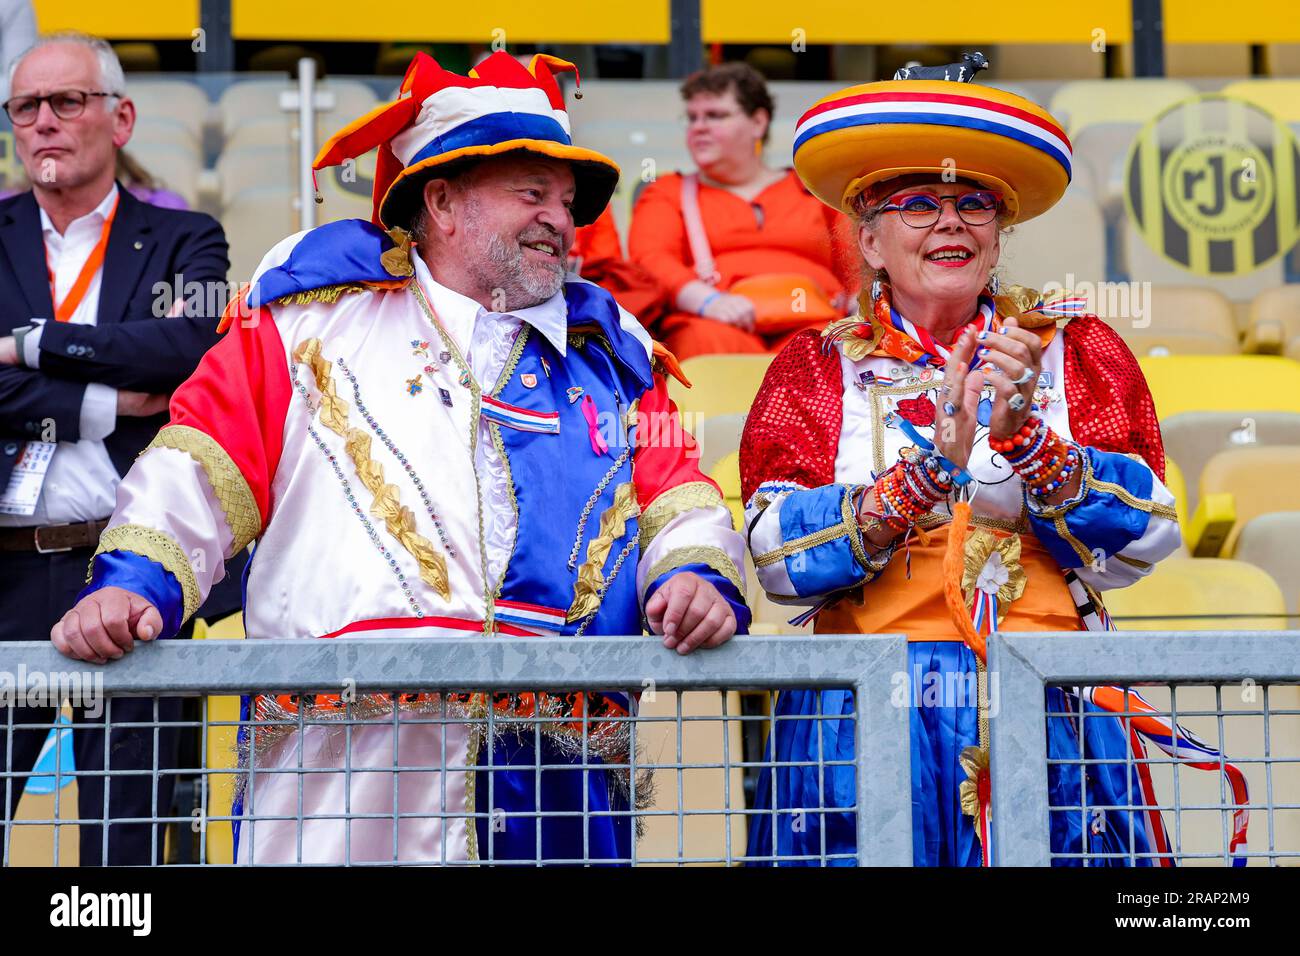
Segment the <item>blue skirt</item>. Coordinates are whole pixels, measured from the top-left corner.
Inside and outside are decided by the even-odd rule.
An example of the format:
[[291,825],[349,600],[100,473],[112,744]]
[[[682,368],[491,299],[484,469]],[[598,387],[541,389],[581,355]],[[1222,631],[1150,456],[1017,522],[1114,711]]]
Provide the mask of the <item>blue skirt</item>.
[[[826,761],[853,761],[855,751],[852,693],[847,691],[789,691],[778,695],[776,717],[823,716],[818,720],[778,720],[764,759],[803,765],[762,769],[757,786],[756,810],[802,810],[806,812],[750,815],[748,854],[760,865],[856,865],[856,821],[854,812],[832,809],[854,806],[856,779],[853,765],[824,766]],[[922,687],[912,689],[910,727],[913,853],[916,866],[979,866],[981,850],[972,818],[961,812],[959,789],[966,777],[957,760],[963,748],[978,745],[978,708],[968,694],[953,694],[955,688],[975,688],[976,656],[960,642],[917,642],[909,645],[909,682],[922,675]],[[1123,763],[1089,765],[1086,801],[1081,801],[1081,766],[1050,765],[1047,773],[1050,805],[1085,807],[1051,812],[1050,840],[1053,853],[1125,854],[1151,852],[1141,812],[1091,810],[1086,807],[1141,804],[1141,790],[1136,765],[1130,777]],[[1084,719],[1083,748],[1090,759],[1124,759],[1129,745],[1118,717]],[[1075,719],[1066,717],[1048,718],[1048,756],[1057,760],[1080,759],[1080,743]],[[1079,712],[1081,701],[1057,688],[1048,688],[1046,706],[1050,712]],[[1124,859],[1097,859],[1091,865],[1126,865]],[[1081,858],[1058,860],[1054,865],[1082,865]],[[1082,705],[1085,713],[1102,713],[1092,705]],[[1137,865],[1152,865],[1151,859],[1138,857]],[[822,771],[819,782],[819,725]]]
[[[523,769],[477,770],[475,783],[476,829],[479,859],[484,862],[538,861],[538,836],[540,831],[540,859],[582,864],[582,860],[607,861],[630,860],[632,825],[627,802],[610,778],[611,771],[590,768],[602,760],[589,752],[588,769],[559,767],[540,770],[540,789],[534,765],[582,764],[581,758],[560,750],[549,737],[541,737],[541,760],[536,760],[533,734],[500,734],[493,747],[492,764],[496,768],[527,767]],[[536,811],[539,791],[542,813],[571,815],[542,816],[539,827],[537,816],[512,816]],[[487,765],[487,753],[480,753],[479,766]],[[588,817],[584,827],[584,790]]]

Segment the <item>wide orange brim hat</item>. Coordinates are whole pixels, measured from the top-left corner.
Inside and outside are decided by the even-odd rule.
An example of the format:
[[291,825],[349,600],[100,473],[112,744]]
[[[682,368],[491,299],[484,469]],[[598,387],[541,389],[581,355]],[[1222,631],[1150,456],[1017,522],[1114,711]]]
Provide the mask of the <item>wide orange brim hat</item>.
[[993,88],[945,80],[894,80],[854,86],[825,97],[808,110],[797,123],[794,147],[794,167],[807,188],[826,204],[849,213],[855,196],[872,185],[899,176],[917,173],[972,179],[1003,194],[1008,223],[1028,221],[1048,210],[1062,197],[1072,177],[1072,147],[1062,127],[1047,111],[1021,96]]

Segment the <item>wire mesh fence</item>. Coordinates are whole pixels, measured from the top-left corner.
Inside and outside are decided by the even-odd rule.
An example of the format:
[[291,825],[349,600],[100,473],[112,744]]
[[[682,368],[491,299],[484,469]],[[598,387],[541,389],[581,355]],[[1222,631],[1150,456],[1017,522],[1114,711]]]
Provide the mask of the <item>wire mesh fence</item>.
[[[991,644],[990,669],[999,681],[999,714],[991,723],[993,843],[996,861],[1004,865],[1291,865],[1300,865],[1300,633],[1275,631],[1252,633],[1168,633],[1069,635],[1001,635]],[[1062,832],[1083,833],[1080,841],[1061,841]]]
[[[754,637],[684,659],[643,638],[492,639],[175,642],[146,645],[108,667],[79,671],[44,645],[0,644],[0,673],[17,674],[25,696],[4,709],[4,790],[10,807],[30,791],[4,825],[4,863],[169,863],[263,865],[604,865],[763,864],[773,857],[748,852],[748,834],[759,815],[813,822],[835,813],[858,829],[857,851],[846,853],[825,845],[795,861],[814,865],[910,862],[907,713],[889,703],[891,677],[904,668],[905,642],[897,637]],[[857,742],[851,759],[779,760],[763,747],[780,721],[807,721],[820,740],[826,721]],[[854,703],[850,713],[777,715],[775,692],[790,687],[847,689]],[[816,770],[817,794],[792,804],[758,792],[761,777],[792,765]],[[99,730],[98,746],[69,748],[59,704],[75,703],[73,736]],[[830,799],[820,784],[846,770],[857,797]],[[45,752],[34,761],[22,759],[24,737],[51,735]],[[87,696],[71,692],[77,681],[95,688]]]

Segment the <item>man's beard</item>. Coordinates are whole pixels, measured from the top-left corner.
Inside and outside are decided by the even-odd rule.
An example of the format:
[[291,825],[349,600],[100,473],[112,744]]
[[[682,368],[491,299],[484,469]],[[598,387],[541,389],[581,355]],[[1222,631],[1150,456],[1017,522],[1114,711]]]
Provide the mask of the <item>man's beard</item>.
[[[470,228],[468,237],[473,251],[472,267],[474,278],[481,288],[490,290],[493,312],[508,312],[537,305],[551,298],[562,289],[566,273],[564,259],[566,253],[559,233],[541,226],[530,229],[512,240],[483,229],[478,209],[473,206],[468,217]],[[522,242],[544,240],[554,243],[560,257],[554,265],[530,262],[525,256]]]

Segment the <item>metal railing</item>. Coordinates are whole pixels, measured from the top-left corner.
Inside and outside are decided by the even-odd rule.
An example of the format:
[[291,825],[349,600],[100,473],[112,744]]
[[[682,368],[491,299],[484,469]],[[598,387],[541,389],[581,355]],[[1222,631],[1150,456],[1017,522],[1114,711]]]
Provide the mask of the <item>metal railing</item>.
[[[632,791],[625,809],[588,807],[585,791],[579,815],[585,835],[590,818],[623,816],[632,826],[671,827],[656,854],[632,839],[628,859],[603,859],[582,840],[581,854],[556,859],[543,853],[542,821],[567,815],[542,809],[510,814],[537,822],[536,854],[521,862],[718,863],[762,862],[745,857],[743,825],[752,815],[856,813],[857,863],[908,866],[912,858],[908,709],[890,704],[891,683],[906,667],[906,641],[901,636],[786,637],[750,636],[709,651],[681,657],[648,638],[338,639],[327,641],[166,641],[144,645],[102,669],[67,660],[45,643],[0,644],[0,673],[44,676],[45,682],[92,674],[101,679],[106,724],[113,725],[113,703],[129,697],[153,698],[155,718],[130,725],[157,736],[159,697],[198,697],[199,716],[172,724],[200,734],[203,760],[160,772],[155,751],[152,773],[197,778],[194,816],[157,805],[145,817],[111,819],[114,827],[133,822],[151,825],[150,845],[156,858],[167,823],[186,837],[196,823],[199,862],[209,859],[208,833],[215,823],[238,823],[243,831],[241,863],[268,862],[258,850],[272,835],[281,848],[274,862],[313,862],[311,826],[342,825],[348,832],[341,862],[376,862],[353,857],[354,833],[382,821],[393,852],[382,863],[466,863],[448,851],[448,830],[480,831],[478,857],[492,858],[496,800],[456,808],[445,803],[448,777],[461,769],[492,786],[503,767],[492,765],[493,746],[458,764],[442,738],[442,754],[412,762],[396,740],[431,726],[441,735],[455,725],[493,740],[513,723],[520,738],[538,740],[530,765],[539,793],[545,772],[609,770],[625,774]],[[758,750],[747,754],[735,730],[758,725],[770,732],[783,716],[734,708],[737,691],[775,691],[794,688],[850,689],[854,695],[856,807],[833,807],[821,792],[817,806],[750,809],[732,778],[789,765]],[[641,706],[622,718],[582,713],[580,735],[563,763],[540,745],[543,725],[574,722],[559,716],[510,717],[489,706],[473,714],[448,709],[459,693],[522,694],[596,690],[641,696]],[[213,719],[209,695],[341,694],[343,714],[247,714],[236,720]],[[392,787],[391,803],[379,811],[344,801],[343,811],[313,814],[311,789],[331,775],[350,783],[365,771]],[[278,730],[302,732],[324,726],[334,757],[322,763],[304,747],[275,766],[256,744],[257,734]],[[408,715],[363,713],[368,694],[440,694],[435,705]],[[354,739],[374,727],[394,729],[391,759],[378,766],[352,759]],[[38,771],[13,766],[14,709],[4,708],[0,718],[7,721],[0,788],[8,792]],[[431,854],[398,847],[398,830],[431,819],[441,827]],[[600,728],[623,724],[631,732],[624,762],[595,758]],[[278,777],[296,780],[297,798],[268,813],[255,810],[258,792]],[[8,865],[13,834],[25,827],[54,827],[56,860],[59,830],[74,822],[56,812],[48,816],[5,823],[4,860]],[[211,734],[241,732],[240,756],[217,767],[208,757]],[[212,805],[216,781],[234,779],[245,796],[242,814]],[[400,804],[418,781],[442,790],[444,800],[412,811]],[[647,770],[659,775],[662,798],[647,806],[635,793]],[[700,714],[682,704],[695,691],[716,691],[715,706]],[[74,776],[119,779],[132,771],[114,768],[111,753],[104,769],[74,771]],[[723,831],[706,852],[696,852],[701,824]],[[693,780],[709,774],[711,797],[691,799]],[[651,737],[670,753],[667,761],[644,751]],[[95,826],[107,860],[109,826]],[[832,760],[815,758],[820,783]],[[675,692],[671,707],[654,706],[656,698]],[[273,824],[287,825],[293,832],[276,836]],[[708,740],[703,758],[691,740]],[[109,815],[105,814],[81,822],[98,825]]]
[[[1300,687],[1300,631],[1261,632],[1000,634],[990,641],[989,674],[996,682],[997,713],[990,721],[993,848],[995,864],[1007,866],[1044,866],[1054,863],[1165,863],[1300,862]],[[1221,756],[1202,761],[1209,773],[1188,768],[1200,752],[1176,742],[1174,752],[1151,750],[1152,756],[1092,754],[1083,744],[1082,722],[1088,719],[1117,719],[1125,729],[1142,717],[1184,725]],[[1145,813],[1160,813],[1171,833],[1167,849],[1140,851],[1131,845],[1111,854],[1053,852],[1050,833],[1054,814],[1076,814],[1085,828],[1109,819],[1130,820]],[[1123,767],[1129,780],[1135,768],[1145,766],[1152,781],[1148,791],[1135,787],[1119,802],[1098,802],[1081,793],[1062,804],[1051,804],[1047,784],[1049,767],[1078,768],[1082,779],[1107,767]],[[1103,685],[1117,686],[1122,706],[1117,716],[1081,717],[1077,712],[1048,708],[1047,690],[1052,687],[1077,688]],[[1224,771],[1229,763],[1240,768],[1249,786],[1252,816],[1249,845],[1232,850],[1233,815],[1246,807],[1231,794]],[[1071,719],[1080,728],[1078,757],[1049,760],[1046,728],[1048,719]]]

